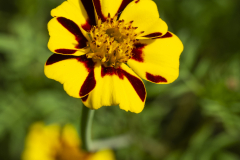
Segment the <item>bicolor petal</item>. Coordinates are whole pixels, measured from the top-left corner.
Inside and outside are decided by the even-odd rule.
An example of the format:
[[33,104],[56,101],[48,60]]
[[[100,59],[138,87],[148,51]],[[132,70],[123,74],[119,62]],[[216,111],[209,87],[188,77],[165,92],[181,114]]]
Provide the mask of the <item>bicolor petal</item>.
[[50,36],[49,42],[48,43],[48,47],[52,52],[60,54],[64,54],[81,55],[85,54],[88,50],[84,49],[87,45],[87,40],[85,37],[77,24],[71,20],[64,17],[58,17],[51,19],[49,23],[48,24],[48,28]]
[[136,44],[135,48],[133,51],[133,57],[128,61],[128,65],[142,78],[151,82],[156,83],[170,83],[174,81],[178,77],[179,73],[179,57],[181,53],[183,50],[183,45],[182,43],[177,36],[170,32],[166,32],[168,33],[158,39],[152,40],[140,40],[138,44]]
[[88,95],[82,99],[83,103],[88,107],[92,109],[97,109],[103,106],[110,106],[119,104],[119,107],[124,110],[133,112],[138,113],[142,111],[144,107],[146,96],[146,92],[145,87],[142,81],[129,67],[123,64],[118,68],[116,69],[112,67],[105,67],[100,65],[97,67],[95,67],[95,77],[97,82],[96,86],[92,92]]
[[63,2],[61,5],[51,11],[51,15],[54,17],[64,17],[74,22],[79,26],[80,26],[81,30],[85,33],[84,31],[88,31],[90,30],[92,25],[96,25],[96,23],[94,13],[93,6],[91,7],[92,4],[91,1],[87,0],[70,0]]
[[152,25],[153,26],[149,28],[142,34],[141,34],[136,38],[139,39],[151,39],[160,37],[166,34],[168,30],[168,26],[167,26],[166,22],[165,22],[160,18]]
[[95,63],[91,60],[93,59],[88,59],[87,60],[86,55],[80,56],[73,56],[67,55],[53,54],[46,62],[44,71],[46,76],[51,79],[58,81],[64,85],[64,88],[67,93],[71,96],[76,98],[80,98],[85,96],[88,94],[95,88],[96,84],[96,80],[94,74],[94,68],[93,70]]
[[136,30],[136,32],[140,32],[144,31],[144,32],[148,30],[157,22],[159,18],[159,13],[156,4],[151,0],[135,0],[128,4],[126,7],[123,11],[119,19],[122,20],[122,19],[126,22],[128,22],[133,21],[132,25],[135,27],[139,27]]
[[104,21],[107,19],[109,13],[110,15],[110,17],[118,16],[128,4],[132,1],[134,0],[113,0],[115,1],[111,0],[93,0],[96,13],[97,13],[98,18],[99,18],[103,21]]

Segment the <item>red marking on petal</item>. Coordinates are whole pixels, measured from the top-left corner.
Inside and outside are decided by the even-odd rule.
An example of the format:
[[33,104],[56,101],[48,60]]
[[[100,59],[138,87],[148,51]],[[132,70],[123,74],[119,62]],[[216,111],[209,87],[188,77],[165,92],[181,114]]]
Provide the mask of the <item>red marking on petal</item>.
[[82,25],[82,27],[85,31],[89,32],[90,31],[92,26],[90,20],[88,19],[86,23]]
[[133,55],[131,59],[133,59],[139,62],[143,62],[144,61],[143,56],[143,52],[142,51],[143,49],[146,45],[147,44],[137,43],[133,45],[135,46],[134,49],[132,51]]
[[[120,14],[129,3],[133,1],[134,0],[122,0],[122,2],[117,12],[118,13],[116,14]],[[121,15],[119,15],[119,16],[120,16]]]
[[170,32],[167,32],[166,34],[161,37],[158,38],[169,38],[173,36]]
[[68,55],[56,54],[52,54],[54,55],[51,55],[48,59],[46,63],[46,65],[50,65],[63,60],[69,59],[76,58],[76,56]]
[[160,32],[156,32],[154,33],[153,33],[143,36],[144,37],[152,38],[157,37],[162,35],[162,33]]
[[[46,65],[50,65],[63,60],[70,59],[75,59],[84,64],[84,65],[89,73],[82,86],[80,90],[79,94],[81,97],[89,93],[96,85],[96,81],[94,75],[94,68],[95,62],[92,61],[92,59],[89,59],[85,56],[87,55],[77,56],[66,55],[56,54],[52,54],[54,55],[50,56],[46,63]],[[81,74],[80,72],[79,74]]]
[[86,47],[87,41],[87,39],[85,38],[77,24],[71,20],[63,17],[58,17],[57,19],[59,23],[75,36],[75,37],[78,42],[78,46],[77,44],[76,48],[82,48]]
[[146,73],[146,78],[150,81],[156,83],[163,82],[167,82],[167,81],[164,77],[157,75],[153,75],[147,72]]
[[96,85],[96,82],[94,74],[94,70],[92,70],[88,75],[88,76],[85,80],[81,88],[79,93],[80,97],[84,96],[94,89]]
[[86,55],[81,55],[83,56],[79,56],[75,58],[80,62],[84,63],[84,65],[88,71],[89,72],[91,72],[94,68],[95,64],[96,63],[92,61],[92,59],[87,58]]
[[134,44],[135,48],[140,49],[138,48],[143,48],[147,45],[146,44],[140,43],[136,43]]
[[79,42],[78,45],[75,46],[75,48],[80,49],[86,47],[85,42],[84,43],[80,41],[77,42]]
[[143,82],[138,78],[134,76],[123,70],[123,73],[124,75],[129,81],[140,98],[144,103],[146,96],[146,92]]
[[134,2],[137,3],[141,0],[137,0],[137,1]]
[[77,50],[67,49],[56,49],[55,52],[65,54],[74,54],[76,51]]
[[96,11],[98,16],[102,21],[103,22],[107,19],[103,14],[102,12],[100,0],[93,0],[95,8]]
[[101,76],[103,77],[107,75],[113,76],[111,75],[116,75],[121,79],[123,79],[123,76],[122,69],[118,68],[116,69],[113,67],[106,67],[102,65],[101,70]]
[[116,68],[110,67],[106,67],[102,66],[101,72],[101,76],[103,77],[107,75],[113,76],[111,75],[116,75],[121,79],[123,79],[125,76],[131,84],[138,95],[143,102],[144,102],[146,96],[146,92],[143,82],[138,78],[130,74],[124,70],[120,68],[114,69]]
[[89,95],[84,96],[86,97],[81,98],[81,99],[84,103],[88,98]]
[[54,54],[50,56],[46,63],[46,65],[50,65],[58,62],[63,60],[70,59],[75,59],[84,64],[84,65],[88,71],[89,72],[93,70],[94,68],[95,62],[92,61],[92,59],[88,59],[86,56],[86,55],[79,56],[67,55],[58,54]]
[[92,0],[81,0],[82,3],[88,15],[89,19],[89,24],[92,25],[96,25],[95,14],[94,8]]

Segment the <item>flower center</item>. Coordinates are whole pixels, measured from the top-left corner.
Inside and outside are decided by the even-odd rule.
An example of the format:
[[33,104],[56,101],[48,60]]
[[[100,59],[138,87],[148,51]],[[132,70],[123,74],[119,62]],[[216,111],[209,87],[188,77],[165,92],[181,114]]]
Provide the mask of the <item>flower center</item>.
[[63,140],[61,138],[60,143],[60,144],[59,148],[56,148],[54,157],[52,158],[55,160],[70,160],[68,159],[74,160],[87,159],[87,157],[91,154],[82,151],[80,150],[79,150],[78,146],[72,146],[67,143]]
[[132,27],[132,25],[133,21],[129,22],[130,23],[125,23],[124,20],[117,20],[117,16],[113,17],[115,18],[110,18],[109,14],[108,17],[105,22],[98,20],[98,25],[91,28],[89,35],[91,39],[91,41],[87,43],[90,48],[90,52],[86,54],[87,58],[92,58],[94,62],[98,62],[102,63],[105,67],[112,67],[117,68],[119,67],[121,63],[126,63],[132,56],[133,45],[136,41],[136,37],[143,32],[136,34],[135,31],[138,27]]

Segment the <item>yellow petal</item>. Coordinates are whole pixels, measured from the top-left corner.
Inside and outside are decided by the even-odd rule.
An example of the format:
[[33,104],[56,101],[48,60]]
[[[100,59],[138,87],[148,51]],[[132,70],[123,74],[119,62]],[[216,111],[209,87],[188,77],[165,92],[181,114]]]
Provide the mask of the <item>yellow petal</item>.
[[119,14],[132,0],[93,0],[94,2],[95,9],[97,13],[98,17],[99,17],[104,21],[108,16],[109,13],[111,18],[115,17],[114,16]]
[[52,52],[62,54],[82,55],[86,53],[86,50],[83,48],[86,47],[87,41],[87,40],[83,35],[79,27],[72,21],[63,17],[58,17],[50,20],[48,24],[48,28],[50,36],[49,42],[48,43],[48,47]]
[[[84,4],[79,0],[70,0],[63,2],[61,5],[51,11],[51,15],[54,17],[64,17],[71,20],[77,24],[85,34],[84,30],[85,31],[89,31],[91,29],[91,25],[95,25],[95,17],[92,17],[92,14],[88,15],[88,8],[85,9]],[[94,10],[91,11],[94,12]]]
[[25,160],[52,160],[52,157],[48,155],[53,155],[55,154],[55,150],[53,150],[53,148],[57,150],[60,146],[59,140],[60,132],[60,127],[57,125],[55,125],[45,126],[43,123],[39,122],[31,126],[30,131],[26,139],[25,148],[22,155],[22,159]]
[[99,151],[95,153],[93,153],[92,156],[91,154],[87,160],[115,160],[115,157],[113,151],[109,150],[102,150],[100,151]]
[[122,20],[122,19],[126,22],[128,22],[133,21],[133,22],[132,26],[137,27],[136,32],[146,31],[156,23],[158,22],[159,16],[158,10],[156,4],[151,0],[135,0],[128,4],[124,10],[123,11],[119,19]]
[[77,131],[76,130],[72,125],[68,124],[67,125],[66,124],[62,130],[62,138],[67,145],[71,147],[79,147],[80,143]]
[[155,22],[157,23],[154,23],[152,27],[148,28],[144,33],[139,35],[137,38],[138,39],[148,39],[160,37],[166,34],[168,30],[168,26],[167,26],[166,22],[165,22],[160,18]]
[[179,74],[179,57],[181,53],[183,50],[183,45],[179,38],[177,36],[170,32],[167,33],[167,34],[155,40],[142,40],[138,41],[141,43],[135,45],[138,47],[132,51],[134,55],[129,61],[128,59],[128,65],[142,78],[151,82],[158,83],[170,83],[177,79],[177,78]]
[[84,105],[92,109],[97,109],[103,106],[110,106],[119,104],[119,107],[124,110],[133,112],[138,113],[142,111],[144,107],[146,96],[146,92],[145,87],[142,81],[129,67],[124,64],[122,64],[119,69],[115,69],[111,67],[107,67],[99,66],[95,67],[95,77],[97,82],[96,86],[92,92],[87,96],[82,99]]
[[94,70],[93,68],[95,64],[91,59],[87,59],[85,55],[81,56],[72,56],[56,54],[53,54],[48,60],[46,63],[44,71],[46,76],[51,79],[58,81],[64,85],[65,90],[70,96],[78,98],[83,97],[93,90],[96,84],[96,81],[94,77]]

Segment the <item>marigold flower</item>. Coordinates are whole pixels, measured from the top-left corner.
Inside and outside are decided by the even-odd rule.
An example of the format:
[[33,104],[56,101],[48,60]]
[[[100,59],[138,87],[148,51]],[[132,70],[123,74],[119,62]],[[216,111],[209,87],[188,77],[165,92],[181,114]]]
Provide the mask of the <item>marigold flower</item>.
[[58,124],[45,126],[43,123],[39,122],[33,125],[30,129],[30,131],[26,139],[26,143],[24,151],[22,157],[23,160],[115,160],[113,152],[110,150],[103,150],[93,153],[86,152],[80,149],[80,144],[78,136],[76,131],[73,126],[67,125],[62,128]]
[[144,107],[146,96],[146,90],[141,78],[154,83],[163,84],[167,84],[172,82],[178,77],[179,71],[179,57],[183,49],[182,43],[177,36],[168,31],[167,24],[160,18],[156,4],[151,0],[69,0],[64,2],[59,6],[51,11],[51,14],[54,18],[49,22],[48,27],[50,38],[48,45],[49,49],[54,53],[47,61],[45,67],[45,73],[47,77],[63,83],[65,91],[71,96],[82,99],[83,103],[88,107],[92,109],[97,109],[103,106],[119,105],[121,109],[137,113],[141,112]]

